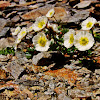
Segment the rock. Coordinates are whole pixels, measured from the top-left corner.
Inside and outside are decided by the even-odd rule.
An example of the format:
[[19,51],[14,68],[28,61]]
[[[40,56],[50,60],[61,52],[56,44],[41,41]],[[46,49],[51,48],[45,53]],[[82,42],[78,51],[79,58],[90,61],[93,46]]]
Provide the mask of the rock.
[[24,0],[19,0],[19,4],[25,4],[27,2]]
[[0,55],[0,61],[7,61],[9,58],[8,57],[4,55]]
[[50,89],[53,90],[54,90],[55,85],[53,81],[50,81],[49,86]]
[[46,2],[48,0],[37,0],[37,2]]
[[0,79],[7,79],[7,74],[5,70],[1,69],[0,70]]
[[12,11],[12,12],[7,14],[5,18],[8,18],[15,15],[17,12],[18,11]]
[[74,6],[73,8],[77,7],[80,8],[84,8],[89,6],[90,5],[92,1],[83,1],[79,3]]
[[18,15],[14,16],[11,20],[12,22],[16,22],[20,20],[20,17]]
[[77,71],[77,72],[82,75],[86,74],[90,74],[91,72],[91,71],[84,67],[80,69]]
[[11,73],[11,74],[15,79],[19,79],[18,78],[23,71],[24,71],[24,67],[21,65],[16,61],[11,61],[13,62],[9,63],[6,67],[7,72]]
[[9,27],[4,27],[0,33],[0,37],[5,36],[7,32],[9,29]]
[[18,3],[19,1],[20,0],[15,0],[13,1]]
[[45,96],[41,96],[41,97],[37,99],[40,100],[47,100],[51,99],[51,96],[47,95],[43,95]]
[[0,8],[8,7],[10,4],[10,2],[6,1],[0,1]]
[[75,98],[76,97],[80,98],[89,97],[94,94],[92,92],[88,92],[84,90],[75,89],[71,89],[69,90],[68,91],[68,95],[73,98],[74,97]]
[[69,0],[69,5],[72,6],[73,6],[80,2],[80,0]]
[[7,23],[7,20],[2,18],[0,18],[0,32],[1,32],[3,28],[4,28]]
[[[69,16],[69,15],[65,8],[63,7],[56,7],[55,8],[53,4],[53,6],[49,5],[46,5],[46,6],[38,8],[38,9],[30,11],[31,12],[28,12],[25,14],[21,16],[24,20],[29,20],[30,19],[35,20],[37,17],[45,15],[43,16],[45,16],[50,9],[54,7],[54,8],[55,12],[54,17],[56,18],[51,17],[53,18],[49,18],[49,20],[57,22],[56,21],[61,21],[65,18]],[[55,19],[56,19],[57,20],[55,20]]]
[[32,60],[33,64],[40,66],[49,66],[51,64],[55,63],[55,68],[58,67],[62,67],[62,66],[65,62],[65,58],[64,57],[61,53],[52,51],[53,52],[43,52],[36,54],[38,55],[33,56]]
[[100,75],[100,69],[97,69],[96,68],[95,73]]
[[30,10],[31,8],[31,10],[34,9],[44,6],[44,3],[39,3],[37,4],[28,6]]
[[29,20],[30,19],[34,20],[38,17],[44,15],[46,15],[49,10],[55,6],[48,5],[50,6],[39,7],[41,8],[36,9],[26,13],[27,14],[22,15],[21,17],[25,20]]
[[64,7],[54,7],[55,12],[54,17],[50,18],[49,19],[49,20],[57,22],[60,22],[61,20],[61,23],[65,23],[62,21],[66,18],[67,19],[70,15],[71,14],[67,11],[66,10]]
[[65,95],[65,93],[63,93],[58,95],[58,100],[71,100],[73,99]]
[[44,72],[45,75],[48,75],[60,78],[61,79],[67,80],[71,86],[74,82],[75,84],[75,82],[77,78],[77,74],[73,71],[69,70],[71,69],[62,68],[61,69],[55,70],[52,71],[52,70]]
[[77,24],[81,21],[79,20],[83,20],[86,19],[89,15],[90,12],[86,10],[76,10],[74,15],[69,17],[70,18],[64,19],[63,18],[63,22],[66,22],[71,23],[72,22]]
[[53,90],[58,94],[60,94],[64,93],[65,89],[64,91],[64,87],[57,87]]
[[47,91],[46,91],[43,93],[47,95],[51,95],[55,92],[53,91],[49,88],[48,87]]
[[0,41],[0,49],[10,47],[12,47],[14,44],[15,39],[11,37],[7,37],[9,38],[1,38]]
[[38,53],[37,55],[33,56],[32,60],[33,64],[38,65],[40,65],[39,62],[42,58],[51,58],[52,55],[50,53],[46,52],[41,52],[43,53]]
[[91,15],[94,17],[98,20],[100,20],[100,9],[99,11],[95,9],[93,14]]
[[55,4],[56,2],[56,0],[49,0],[51,1],[47,1],[46,4]]

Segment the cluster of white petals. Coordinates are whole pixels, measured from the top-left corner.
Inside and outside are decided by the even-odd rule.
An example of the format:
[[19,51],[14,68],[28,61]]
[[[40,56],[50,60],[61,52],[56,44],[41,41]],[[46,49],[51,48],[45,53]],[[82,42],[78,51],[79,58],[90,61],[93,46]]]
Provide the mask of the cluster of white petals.
[[[13,35],[17,35],[17,38],[15,42],[16,44],[16,46],[20,43],[22,39],[26,36],[27,32],[30,32],[34,30],[35,32],[39,32],[39,33],[36,34],[38,35],[33,36],[32,43],[33,41],[33,45],[34,45],[36,50],[39,51],[47,51],[49,48],[50,44],[52,40],[54,41],[53,39],[49,41],[46,36],[43,32],[40,32],[38,31],[40,31],[46,27],[47,24],[48,28],[52,28],[53,31],[57,33],[61,32],[58,29],[58,25],[56,24],[50,23],[48,22],[48,18],[46,17],[52,17],[54,14],[55,13],[54,8],[52,9],[50,9],[46,15],[47,16],[41,16],[37,18],[36,19],[34,23],[29,27],[26,29],[24,26],[22,29],[19,27],[18,27],[14,30],[16,31],[11,34]],[[73,46],[74,45],[78,50],[83,51],[90,49],[93,46],[94,42],[95,42],[93,37],[91,33],[87,32],[87,30],[89,30],[93,27],[95,23],[98,23],[100,24],[99,20],[98,22],[97,22],[95,18],[91,17],[89,17],[81,23],[82,31],[78,31],[76,32],[72,29],[68,29],[70,30],[66,33],[65,33],[63,37],[64,41],[63,45],[67,48],[69,48]]]
[[49,23],[48,21],[48,25],[47,23],[48,27],[52,28],[53,31],[59,33],[60,31],[58,29],[58,25],[57,24]]
[[24,26],[18,34],[15,42],[15,49],[17,49],[17,46],[26,35],[27,34],[27,30]]
[[72,30],[68,30],[70,31],[64,35],[64,46],[67,48],[69,48],[73,46],[73,45],[80,51],[84,51],[88,50],[93,46],[94,42],[95,42],[93,37],[92,34],[86,31],[79,31],[75,36],[75,31],[71,29]]
[[52,17],[54,14],[55,13],[54,8],[52,9],[50,9],[46,15],[46,17]]
[[81,23],[82,30],[89,30],[93,27],[96,22],[97,22],[95,18],[91,17],[89,17]]
[[69,29],[69,32],[65,33],[64,36],[64,46],[67,48],[69,48],[73,46],[74,40],[75,31],[73,29]]
[[49,49],[50,41],[47,39],[45,34],[41,32],[39,33],[38,34],[34,36],[32,40],[36,50],[39,51],[47,51]]
[[31,26],[27,28],[27,32],[30,32],[34,30],[34,24],[31,25]]
[[83,51],[88,50],[93,46],[94,42],[95,42],[93,37],[92,34],[86,31],[81,31],[75,35],[74,38],[74,45],[78,50]]
[[35,32],[42,30],[44,28],[45,28],[46,25],[48,20],[46,16],[39,16],[41,17],[37,17],[35,23],[33,24],[33,28]]
[[16,27],[15,31],[11,34],[13,35],[16,35],[20,32],[21,28],[19,27],[20,26]]

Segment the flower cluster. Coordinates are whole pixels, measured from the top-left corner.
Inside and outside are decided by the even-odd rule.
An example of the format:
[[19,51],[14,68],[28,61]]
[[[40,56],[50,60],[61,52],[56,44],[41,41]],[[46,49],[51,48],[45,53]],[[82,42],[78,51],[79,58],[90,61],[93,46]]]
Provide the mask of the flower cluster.
[[[22,29],[19,27],[16,28],[14,33],[11,34],[13,35],[17,35],[16,44],[16,45],[21,42],[22,38],[24,38],[27,33],[33,31],[37,33],[34,37],[33,35],[32,41],[35,48],[35,50],[40,51],[48,51],[49,47],[50,49],[51,42],[54,43],[55,43],[56,39],[52,38],[58,36],[57,40],[58,39],[59,39],[60,34],[62,33],[61,30],[58,29],[58,25],[56,24],[50,23],[48,18],[53,16],[55,13],[54,8],[52,9],[50,9],[46,15],[47,16],[41,16],[37,18],[36,19],[34,23],[29,27],[27,28],[23,27]],[[92,47],[95,41],[93,35],[88,31],[93,27],[95,23],[97,23],[96,19],[92,17],[89,17],[81,23],[81,28],[82,26],[81,30],[77,31],[73,30],[74,29],[69,29],[69,31],[64,33],[61,37],[63,39],[63,43],[61,39],[61,41],[60,45],[63,46],[68,49],[68,48],[72,48],[70,47],[75,46],[79,51],[83,51],[88,50]],[[46,33],[42,30],[46,30],[48,31],[49,29],[49,34],[44,34]],[[50,32],[51,29],[54,33],[55,34],[51,33]],[[50,36],[52,35],[52,37],[51,38],[47,38],[50,37]]]
[[94,39],[91,33],[90,33],[86,31],[79,31],[75,36],[75,31],[71,29],[70,29],[68,33],[64,34],[64,46],[67,48],[69,48],[73,46],[74,45],[78,50],[83,51],[90,49],[93,45],[94,43]]
[[13,35],[17,35],[17,37],[15,43],[15,51],[17,48],[17,46],[26,35],[27,33],[26,28],[24,26],[22,29],[19,27],[16,28],[14,33],[11,34]]

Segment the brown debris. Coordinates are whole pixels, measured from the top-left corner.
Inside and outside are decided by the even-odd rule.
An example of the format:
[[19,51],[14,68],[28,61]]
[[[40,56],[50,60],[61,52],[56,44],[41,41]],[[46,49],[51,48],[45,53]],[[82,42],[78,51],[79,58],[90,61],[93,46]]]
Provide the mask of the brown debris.
[[0,79],[6,79],[7,77],[7,75],[5,74],[7,74],[5,70],[1,69],[0,70]]

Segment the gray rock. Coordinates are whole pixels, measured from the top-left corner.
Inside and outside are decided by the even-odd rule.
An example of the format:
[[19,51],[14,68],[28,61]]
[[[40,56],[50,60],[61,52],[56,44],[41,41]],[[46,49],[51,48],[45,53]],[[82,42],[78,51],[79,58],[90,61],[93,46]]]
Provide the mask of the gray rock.
[[0,32],[1,32],[3,28],[4,28],[7,23],[7,20],[2,18],[0,18]]
[[72,6],[73,6],[80,2],[80,0],[69,0],[69,5]]
[[95,73],[100,75],[100,69],[97,69],[96,68]]
[[60,94],[58,96],[58,100],[73,100],[71,98],[65,95],[65,93]]
[[14,38],[9,38],[11,37],[7,38],[1,38],[0,41],[0,51],[2,48],[11,47],[14,45],[14,40],[15,42]]
[[67,23],[65,22],[69,23],[73,23],[71,22],[78,24],[79,24],[80,20],[82,20],[86,19],[89,15],[90,12],[86,10],[77,10],[75,11],[74,9],[75,13],[73,16],[69,16],[65,18],[62,19],[62,22]]
[[19,15],[14,16],[11,20],[12,22],[16,22],[20,20],[20,19]]
[[11,74],[15,79],[19,79],[18,78],[23,71],[24,71],[24,67],[17,62],[19,61],[13,61],[7,65],[6,68],[9,73],[11,73]]
[[4,27],[0,33],[0,37],[5,36],[7,32],[9,29],[9,27]]
[[43,52],[39,53],[37,55],[33,56],[32,60],[33,62],[33,64],[38,65],[39,60],[43,58],[50,58],[52,55],[50,53],[46,52]]
[[84,90],[76,89],[71,89],[69,90],[68,91],[68,95],[73,98],[74,97],[75,98],[76,97],[80,98],[89,97],[94,94],[92,92],[88,92]]
[[73,8],[77,7],[80,8],[84,8],[90,5],[92,1],[83,1],[79,3],[74,6]]
[[4,55],[0,55],[0,61],[7,61],[9,58],[8,57]]
[[51,51],[53,52],[43,52],[36,54],[38,55],[33,56],[32,60],[33,64],[40,66],[49,66],[51,64],[55,63],[54,67],[55,66],[56,67],[60,67],[64,64],[65,60],[64,56],[59,52]]

